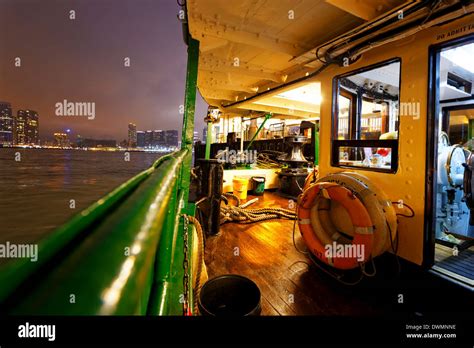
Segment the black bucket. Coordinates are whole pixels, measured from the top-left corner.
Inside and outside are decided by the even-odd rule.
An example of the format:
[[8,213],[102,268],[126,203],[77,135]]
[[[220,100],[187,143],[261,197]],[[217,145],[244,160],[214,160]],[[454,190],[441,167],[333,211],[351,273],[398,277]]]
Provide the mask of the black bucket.
[[198,304],[201,315],[208,316],[230,316],[234,317],[249,316],[258,316],[261,312],[261,296],[259,288],[254,282],[247,278],[239,275],[221,275],[206,282],[201,289]]

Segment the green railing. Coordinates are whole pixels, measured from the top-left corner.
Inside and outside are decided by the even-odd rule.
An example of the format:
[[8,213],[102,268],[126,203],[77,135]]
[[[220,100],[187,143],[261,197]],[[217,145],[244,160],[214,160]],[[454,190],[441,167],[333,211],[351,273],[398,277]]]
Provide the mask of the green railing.
[[183,199],[185,193],[178,187],[182,166],[189,150],[185,149],[159,159],[152,167],[136,176],[84,211],[54,232],[39,244],[37,263],[24,259],[8,263],[0,271],[0,300],[5,311],[17,314],[160,314],[182,314],[182,304],[179,296],[182,292],[183,270],[183,238],[179,228],[180,213],[186,205]]

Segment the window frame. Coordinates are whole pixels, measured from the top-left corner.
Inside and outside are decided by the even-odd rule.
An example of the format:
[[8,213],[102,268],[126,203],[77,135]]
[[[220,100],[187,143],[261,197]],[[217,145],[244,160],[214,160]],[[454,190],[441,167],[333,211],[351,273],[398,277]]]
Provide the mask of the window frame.
[[[402,57],[395,57],[374,64],[350,71],[346,73],[338,75],[333,78],[331,130],[331,166],[343,168],[370,171],[392,174],[397,173],[399,162],[399,143],[400,133],[399,131],[397,139],[383,140],[362,140],[358,139],[344,140],[338,140],[338,117],[339,107],[338,99],[341,88],[338,83],[340,79],[396,63],[400,63],[399,74],[399,87],[398,104],[400,108],[402,84]],[[392,155],[391,165],[390,169],[366,167],[340,164],[339,159],[339,151],[341,147],[373,147],[390,148]],[[361,125],[360,121],[360,117],[362,98],[357,98],[355,103],[351,100],[352,107],[350,111],[355,110],[355,115],[348,121],[353,128],[354,120],[357,125],[357,129],[350,129],[351,137],[355,134],[360,136]],[[398,116],[398,131],[401,125],[400,116]]]

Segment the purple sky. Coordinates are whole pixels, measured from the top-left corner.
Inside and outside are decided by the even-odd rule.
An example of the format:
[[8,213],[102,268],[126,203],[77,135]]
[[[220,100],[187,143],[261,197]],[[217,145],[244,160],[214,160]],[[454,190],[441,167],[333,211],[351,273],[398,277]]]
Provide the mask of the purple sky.
[[[127,138],[127,126],[129,122],[137,123],[137,130],[158,129],[181,129],[182,116],[179,112],[179,105],[183,104],[187,55],[180,23],[177,18],[178,6],[175,0],[0,0],[0,100],[11,102],[14,113],[19,109],[34,109],[40,114],[40,135],[42,139],[50,138],[54,132],[71,128],[74,138],[78,133],[84,137],[122,139]],[[89,120],[85,117],[55,116],[55,104],[64,100],[72,102],[95,102],[95,120]],[[202,136],[203,120],[208,107],[198,94],[196,117],[196,129]],[[124,67],[124,57],[130,57],[130,67]],[[69,19],[70,9],[75,11],[76,20]],[[21,67],[15,67],[15,57],[21,58]]]

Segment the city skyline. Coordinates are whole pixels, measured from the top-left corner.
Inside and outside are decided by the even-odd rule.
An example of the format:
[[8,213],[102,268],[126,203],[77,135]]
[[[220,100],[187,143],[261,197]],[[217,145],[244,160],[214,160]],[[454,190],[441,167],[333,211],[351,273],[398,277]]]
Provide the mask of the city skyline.
[[[136,124],[132,123],[128,124],[128,138],[112,138],[102,139],[92,138],[87,135],[75,134],[77,141],[68,138],[72,132],[70,127],[61,130],[57,130],[45,136],[40,137],[39,128],[39,115],[36,111],[28,109],[17,109],[16,115],[10,102],[0,100],[0,145],[4,145],[8,146],[15,145],[41,145],[53,142],[58,144],[63,148],[65,142],[74,143],[84,140],[91,142],[108,142],[110,145],[112,141],[122,144],[127,140],[127,146],[131,148],[146,146],[137,146],[137,133],[159,132],[163,132],[167,135],[164,137],[165,141],[149,141],[147,146],[158,145],[178,146],[179,138],[179,130],[156,130],[137,131]],[[170,136],[173,138],[171,141]]]
[[16,113],[14,113],[10,103],[5,101],[0,101],[0,145],[40,145],[39,130],[39,116],[36,111],[28,109],[18,109]]
[[[41,140],[50,139],[54,132],[70,129],[76,134],[86,134],[91,137],[99,138],[128,139],[123,126],[131,122],[142,125],[142,129],[177,129],[180,137],[182,118],[180,107],[184,102],[184,92],[186,57],[186,48],[182,41],[181,24],[177,18],[179,7],[175,2],[167,2],[142,0],[139,7],[128,1],[121,0],[94,2],[87,1],[67,3],[59,3],[49,0],[39,2],[3,0],[0,4],[0,23],[16,30],[0,31],[0,40],[4,49],[0,50],[0,99],[11,102],[15,114],[18,108],[35,110],[41,117]],[[68,113],[58,112],[58,107],[63,101],[90,106],[94,109],[94,117],[72,116]],[[202,129],[207,106],[198,95],[196,117],[196,130]],[[35,14],[26,21],[21,21],[26,10],[33,10]],[[75,11],[75,19],[70,19],[70,11]]]

